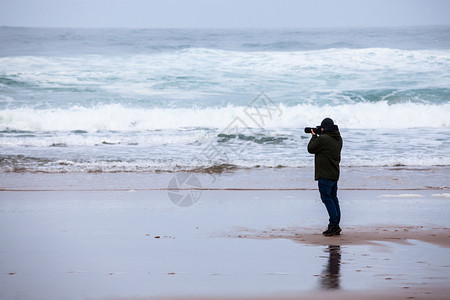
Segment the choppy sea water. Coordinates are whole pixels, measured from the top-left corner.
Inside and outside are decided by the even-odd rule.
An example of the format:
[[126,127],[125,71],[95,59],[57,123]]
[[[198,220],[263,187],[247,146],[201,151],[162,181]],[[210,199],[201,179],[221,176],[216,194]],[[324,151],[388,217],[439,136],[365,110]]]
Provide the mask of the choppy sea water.
[[324,117],[332,117],[340,127],[344,142],[342,166],[450,166],[450,27],[305,30],[195,30],[157,29],[149,30],[113,29],[42,29],[1,27],[0,32],[0,172],[136,172],[194,170],[207,172],[223,168],[310,167],[314,161],[305,149],[310,137],[302,131],[305,126],[317,126]]

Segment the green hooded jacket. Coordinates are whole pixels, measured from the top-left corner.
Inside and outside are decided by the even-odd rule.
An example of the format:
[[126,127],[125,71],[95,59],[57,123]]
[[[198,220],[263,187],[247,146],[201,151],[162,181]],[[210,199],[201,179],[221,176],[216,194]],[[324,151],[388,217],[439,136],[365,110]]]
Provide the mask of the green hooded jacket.
[[322,179],[339,180],[340,171],[339,166],[341,158],[341,151],[343,144],[341,136],[338,130],[335,131],[327,132],[326,131],[319,136],[313,135],[308,145],[308,152],[315,155],[315,180]]

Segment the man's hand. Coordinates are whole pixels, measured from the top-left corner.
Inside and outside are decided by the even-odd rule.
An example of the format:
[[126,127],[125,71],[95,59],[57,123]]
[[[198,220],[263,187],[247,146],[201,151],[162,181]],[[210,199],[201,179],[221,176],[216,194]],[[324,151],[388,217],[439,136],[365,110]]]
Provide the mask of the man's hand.
[[316,134],[312,128],[311,131],[312,136],[315,136]]

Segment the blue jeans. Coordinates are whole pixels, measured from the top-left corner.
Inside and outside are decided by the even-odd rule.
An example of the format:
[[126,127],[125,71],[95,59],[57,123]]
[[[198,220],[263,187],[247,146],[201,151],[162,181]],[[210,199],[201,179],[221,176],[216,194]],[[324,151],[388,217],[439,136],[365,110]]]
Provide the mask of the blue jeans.
[[318,185],[320,194],[322,202],[324,203],[328,212],[329,218],[329,223],[332,225],[339,226],[341,216],[339,202],[337,196],[337,181],[326,179],[318,179]]

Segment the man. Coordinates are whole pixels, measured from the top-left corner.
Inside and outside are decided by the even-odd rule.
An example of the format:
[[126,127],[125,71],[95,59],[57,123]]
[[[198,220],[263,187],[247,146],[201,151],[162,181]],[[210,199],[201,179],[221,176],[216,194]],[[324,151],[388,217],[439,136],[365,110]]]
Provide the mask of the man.
[[331,118],[325,118],[321,123],[321,132],[315,132],[311,130],[312,137],[308,145],[308,152],[315,155],[315,180],[318,181],[318,186],[321,198],[326,207],[329,217],[329,224],[327,230],[322,233],[326,236],[340,235],[341,229],[339,226],[341,215],[337,193],[337,183],[340,173],[339,165],[341,157],[341,151],[343,143],[338,127]]

